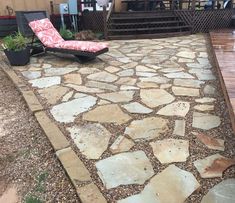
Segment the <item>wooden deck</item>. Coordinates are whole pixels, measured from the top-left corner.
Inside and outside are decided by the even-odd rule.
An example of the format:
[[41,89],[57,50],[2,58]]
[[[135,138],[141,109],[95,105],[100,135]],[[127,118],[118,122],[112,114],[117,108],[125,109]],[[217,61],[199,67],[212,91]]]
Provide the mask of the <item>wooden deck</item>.
[[210,32],[210,37],[213,50],[216,62],[216,65],[218,69],[219,77],[220,81],[223,91],[228,108],[234,132],[235,132],[235,32],[233,35],[233,30],[229,29],[224,29],[226,30],[220,30],[212,32]]

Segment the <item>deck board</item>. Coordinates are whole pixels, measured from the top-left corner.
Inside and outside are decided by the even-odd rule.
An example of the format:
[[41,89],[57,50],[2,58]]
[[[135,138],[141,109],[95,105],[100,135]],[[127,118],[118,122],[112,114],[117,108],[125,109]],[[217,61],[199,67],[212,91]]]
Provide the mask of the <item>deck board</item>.
[[228,108],[233,130],[235,133],[235,32],[233,35],[233,30],[231,29],[225,29],[223,30],[219,30],[211,32],[210,33],[211,44],[212,46],[214,56],[216,61],[218,73],[219,73],[219,77],[222,88]]

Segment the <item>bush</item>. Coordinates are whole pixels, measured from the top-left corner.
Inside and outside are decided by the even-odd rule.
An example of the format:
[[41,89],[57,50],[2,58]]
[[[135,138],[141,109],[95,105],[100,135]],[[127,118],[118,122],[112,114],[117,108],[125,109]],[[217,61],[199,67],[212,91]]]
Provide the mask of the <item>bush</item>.
[[15,51],[19,51],[24,50],[27,46],[27,39],[24,37],[23,36],[20,32],[16,32],[15,34],[7,36],[4,38],[3,39],[3,45],[2,43],[3,48],[8,50]]
[[65,28],[67,27],[61,27],[60,30],[60,35],[61,35],[63,39],[67,40],[68,39],[74,39],[74,34],[69,30]]

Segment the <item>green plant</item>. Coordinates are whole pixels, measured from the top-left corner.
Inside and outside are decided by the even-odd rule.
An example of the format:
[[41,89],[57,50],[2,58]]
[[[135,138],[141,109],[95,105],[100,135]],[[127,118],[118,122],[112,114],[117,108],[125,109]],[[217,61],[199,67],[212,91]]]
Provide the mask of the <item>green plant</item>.
[[45,191],[44,184],[45,181],[48,176],[48,173],[47,172],[43,172],[41,173],[37,176],[37,180],[36,191],[40,192],[44,192]]
[[42,203],[42,201],[37,197],[31,195],[27,197],[25,201],[25,203]]
[[63,39],[73,39],[74,37],[74,33],[73,33],[69,30],[65,28],[67,27],[61,27],[60,30],[60,35],[61,35]]
[[5,37],[4,39],[3,37],[3,45],[2,43],[3,48],[8,50],[17,51],[24,50],[27,46],[27,39],[24,37],[23,36],[20,32],[16,32],[16,33]]

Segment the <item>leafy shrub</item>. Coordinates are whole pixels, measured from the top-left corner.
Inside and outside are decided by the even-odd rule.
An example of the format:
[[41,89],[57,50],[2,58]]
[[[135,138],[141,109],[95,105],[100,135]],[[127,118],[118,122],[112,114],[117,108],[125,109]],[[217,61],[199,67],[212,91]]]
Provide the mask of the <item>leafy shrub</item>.
[[60,34],[62,37],[62,38],[66,40],[67,39],[73,39],[74,38],[74,34],[68,29],[65,28],[67,27],[61,27],[60,30]]
[[4,49],[15,51],[19,51],[25,49],[27,46],[27,39],[24,37],[23,36],[20,32],[16,32],[15,34],[7,36],[4,38],[3,39],[3,43],[2,45]]

